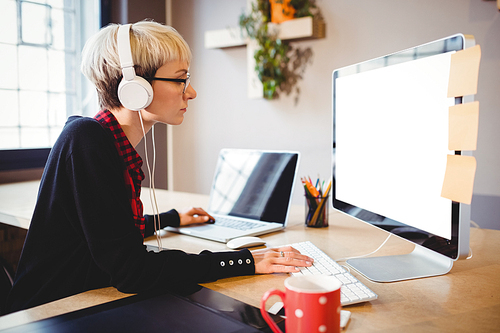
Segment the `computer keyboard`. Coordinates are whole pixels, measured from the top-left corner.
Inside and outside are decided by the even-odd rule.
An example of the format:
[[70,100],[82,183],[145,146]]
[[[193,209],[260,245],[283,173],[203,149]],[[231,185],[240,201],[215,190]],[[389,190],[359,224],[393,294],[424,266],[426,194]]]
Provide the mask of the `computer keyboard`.
[[319,275],[323,274],[327,275],[331,275],[338,279],[342,283],[341,290],[341,303],[343,306],[358,303],[375,300],[378,296],[344,268],[332,259],[312,243],[310,241],[288,244],[301,252],[301,253],[314,259],[314,264],[310,267],[301,268],[301,271],[296,273],[290,273],[294,276],[307,275]]

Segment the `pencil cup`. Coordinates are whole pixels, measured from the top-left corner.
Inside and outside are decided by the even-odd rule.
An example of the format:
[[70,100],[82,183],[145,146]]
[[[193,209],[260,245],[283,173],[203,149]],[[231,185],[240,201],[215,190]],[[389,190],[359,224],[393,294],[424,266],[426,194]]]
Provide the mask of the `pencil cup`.
[[319,228],[328,226],[329,212],[329,205],[328,203],[329,195],[315,197],[307,194],[305,195],[306,203],[306,210],[305,225],[309,227],[315,227]]

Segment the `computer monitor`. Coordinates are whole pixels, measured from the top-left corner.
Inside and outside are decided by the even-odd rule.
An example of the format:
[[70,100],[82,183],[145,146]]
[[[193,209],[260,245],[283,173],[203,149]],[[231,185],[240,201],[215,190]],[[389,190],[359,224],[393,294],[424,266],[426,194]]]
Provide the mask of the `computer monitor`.
[[441,193],[448,154],[472,155],[468,151],[448,151],[448,106],[469,101],[472,97],[447,98],[451,54],[474,45],[473,37],[457,34],[452,36],[364,62],[334,70],[332,76],[333,139],[332,162],[332,187],[331,204],[333,208],[414,243],[415,251],[405,255],[348,259],[347,263],[372,281],[387,282],[446,274],[451,270],[454,260],[467,258],[469,251],[470,206],[441,197]]

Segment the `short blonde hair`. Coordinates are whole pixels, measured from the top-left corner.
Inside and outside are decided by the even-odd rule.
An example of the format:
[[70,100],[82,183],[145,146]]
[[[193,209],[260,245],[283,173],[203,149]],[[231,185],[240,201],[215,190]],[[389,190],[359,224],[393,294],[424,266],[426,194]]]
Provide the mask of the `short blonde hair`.
[[[190,64],[192,55],[189,46],[182,37],[174,28],[151,21],[140,21],[131,26],[130,32],[132,56],[136,75],[144,77],[153,77],[158,69],[165,64],[172,61],[181,61]],[[118,98],[117,92],[118,86],[122,78],[122,74],[117,45],[117,33],[120,25],[112,24],[103,28],[86,42],[82,52],[81,72],[96,86],[101,108],[118,108],[122,106]]]

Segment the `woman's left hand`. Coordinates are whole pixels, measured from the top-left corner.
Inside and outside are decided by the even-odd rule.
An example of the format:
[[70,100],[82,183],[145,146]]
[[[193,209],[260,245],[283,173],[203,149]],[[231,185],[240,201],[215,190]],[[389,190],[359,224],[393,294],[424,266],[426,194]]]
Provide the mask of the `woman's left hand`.
[[215,219],[204,210],[202,208],[192,207],[187,210],[181,213],[179,213],[180,221],[180,226],[185,226],[193,224],[205,223],[213,221],[215,221]]
[[314,260],[306,255],[302,255],[299,251],[290,246],[286,246],[284,247],[267,249],[262,249],[251,251],[255,264],[255,273],[258,274],[276,273],[289,272],[298,272],[300,267],[309,267],[313,264]]

